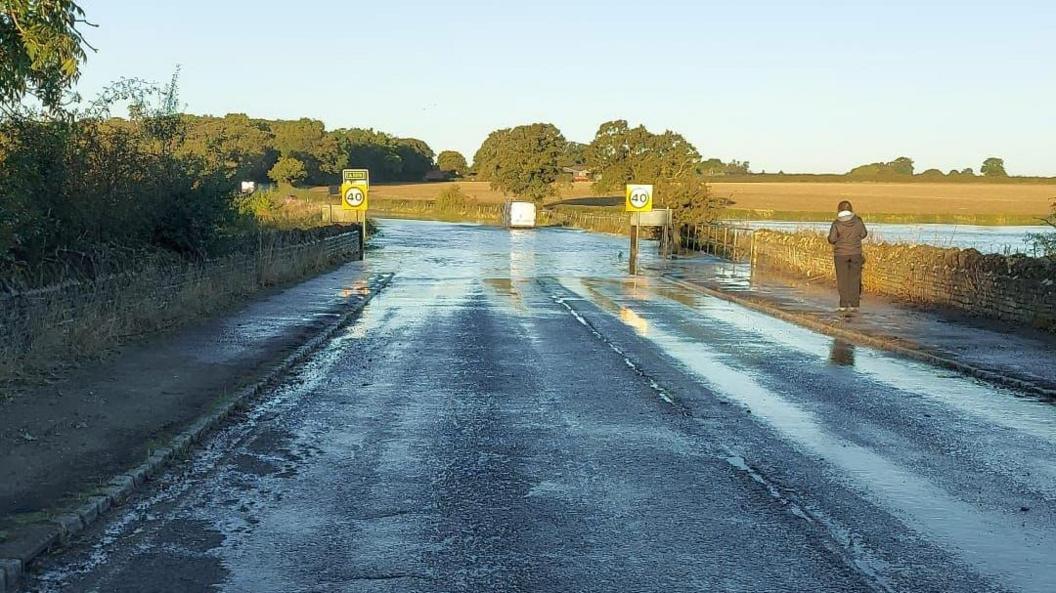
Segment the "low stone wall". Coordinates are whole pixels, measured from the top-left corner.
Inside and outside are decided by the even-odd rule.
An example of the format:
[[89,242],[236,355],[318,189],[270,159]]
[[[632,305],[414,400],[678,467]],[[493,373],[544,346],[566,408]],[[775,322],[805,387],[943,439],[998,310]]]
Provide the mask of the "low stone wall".
[[303,231],[296,230],[262,234],[257,245],[250,251],[203,262],[145,266],[135,271],[107,276],[88,282],[67,282],[60,285],[14,293],[0,292],[0,389],[6,378],[23,367],[44,367],[68,358],[94,354],[112,347],[132,335],[140,335],[182,323],[201,315],[209,314],[265,287],[298,280],[320,272],[338,263],[362,258],[358,227],[342,229],[335,227]]
[[[1032,258],[1021,255],[984,255],[973,249],[942,248],[924,245],[868,244],[864,247],[866,262],[862,278],[865,292],[925,305],[952,307],[974,315],[992,317],[1056,330],[1056,258]],[[787,233],[772,231],[755,231],[752,235],[753,265],[812,279],[834,279],[832,249],[823,236],[811,233]]]

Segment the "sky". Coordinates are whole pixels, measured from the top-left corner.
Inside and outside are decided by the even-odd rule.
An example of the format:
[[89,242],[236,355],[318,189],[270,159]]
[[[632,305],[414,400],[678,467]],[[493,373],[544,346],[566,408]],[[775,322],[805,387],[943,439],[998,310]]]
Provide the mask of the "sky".
[[179,65],[181,98],[188,112],[219,115],[234,111],[264,118],[316,117],[331,127],[366,127],[425,140],[434,150],[457,149],[470,159],[490,130],[541,121],[556,124],[568,139],[588,143],[601,123],[613,119],[681,133],[705,156],[750,161],[753,171],[844,172],[861,163],[911,156],[920,169],[978,168],[985,157],[1000,156],[1014,175],[1056,175],[1056,3],[1052,0],[783,1],[495,1],[181,0],[80,0],[88,19],[99,26],[84,31],[97,52],[90,54],[77,90],[89,98],[117,79],[131,76],[164,83]]

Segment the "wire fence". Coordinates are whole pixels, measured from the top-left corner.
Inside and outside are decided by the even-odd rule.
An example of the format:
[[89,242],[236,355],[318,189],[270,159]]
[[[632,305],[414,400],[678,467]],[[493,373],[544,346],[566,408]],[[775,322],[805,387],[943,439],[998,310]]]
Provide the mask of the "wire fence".
[[110,275],[87,282],[73,281],[28,291],[0,293],[0,379],[22,370],[61,363],[64,358],[94,354],[113,346],[129,336],[171,326],[222,307],[239,297],[269,286],[295,280],[339,262],[361,257],[359,231],[353,231],[309,242],[290,244],[261,239],[253,251],[203,262],[147,267],[136,271]]

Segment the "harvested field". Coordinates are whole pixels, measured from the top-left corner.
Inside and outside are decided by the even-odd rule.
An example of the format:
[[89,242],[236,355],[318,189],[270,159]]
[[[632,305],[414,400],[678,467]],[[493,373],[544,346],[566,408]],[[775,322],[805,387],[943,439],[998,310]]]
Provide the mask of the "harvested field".
[[[1049,213],[1051,204],[1056,198],[1056,184],[996,183],[922,183],[824,182],[713,182],[709,185],[715,195],[731,199],[735,202],[729,214],[731,218],[789,220],[827,220],[840,199],[850,199],[859,211],[876,221],[910,223],[918,222],[993,225],[1037,224],[1037,219]],[[463,181],[455,182],[376,185],[371,192],[376,199],[433,200],[444,188],[457,183],[465,193],[482,204],[502,203],[504,195],[490,188],[488,182]],[[562,195],[547,202],[566,205],[622,208],[623,196],[596,196],[586,181],[564,189]]]
[[1056,197],[1056,185],[1033,184],[953,183],[821,183],[802,182],[782,183],[725,183],[717,182],[710,185],[714,194],[732,199],[737,209],[821,212],[831,212],[841,198],[851,200],[859,211],[866,213],[941,215],[996,215],[1045,216],[1050,210],[1050,205]]

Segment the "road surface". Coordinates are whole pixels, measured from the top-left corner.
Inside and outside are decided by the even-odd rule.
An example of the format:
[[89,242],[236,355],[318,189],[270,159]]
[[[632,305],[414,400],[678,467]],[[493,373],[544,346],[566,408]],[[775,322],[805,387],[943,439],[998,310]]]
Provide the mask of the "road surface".
[[31,578],[28,590],[53,592],[637,591],[1056,591],[1056,410],[1052,405],[907,360],[848,345],[670,284],[656,277],[626,278],[620,238],[564,230],[510,231],[469,225],[391,221],[385,223],[369,266],[398,275],[355,324],[255,407],[64,552],[48,559]]

